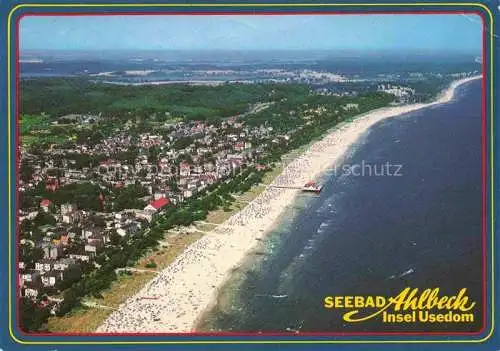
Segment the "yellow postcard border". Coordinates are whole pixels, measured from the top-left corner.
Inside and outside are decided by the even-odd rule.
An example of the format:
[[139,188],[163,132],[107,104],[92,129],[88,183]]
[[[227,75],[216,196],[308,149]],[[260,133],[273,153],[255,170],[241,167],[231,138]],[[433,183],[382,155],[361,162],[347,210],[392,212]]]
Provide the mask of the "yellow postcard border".
[[[413,344],[426,343],[480,343],[489,339],[493,334],[495,325],[494,266],[494,177],[494,149],[493,145],[494,101],[493,57],[494,19],[492,12],[487,6],[481,3],[453,3],[449,2],[437,3],[420,3],[309,3],[283,3],[254,4],[250,3],[241,4],[231,3],[199,4],[117,4],[20,4],[12,8],[9,12],[7,20],[7,58],[8,62],[7,73],[7,88],[8,104],[7,108],[8,154],[8,235],[8,265],[9,271],[8,280],[8,313],[9,335],[15,342],[25,345],[52,345],[56,344],[67,345],[86,345],[95,344],[99,345],[168,344],[186,345],[203,344],[337,344],[396,344],[409,343]],[[491,328],[487,335],[481,339],[449,340],[315,340],[218,340],[154,341],[61,341],[57,340],[47,341],[27,341],[18,339],[14,332],[12,324],[12,234],[12,171],[12,135],[11,131],[12,111],[12,59],[11,37],[12,31],[12,15],[21,8],[113,8],[117,7],[138,8],[142,7],[171,8],[229,8],[233,7],[248,8],[270,8],[274,7],[301,8],[309,7],[328,8],[347,7],[387,7],[391,6],[406,7],[440,7],[444,6],[477,7],[483,10],[488,14],[490,27],[489,34],[489,41],[490,55],[489,60],[490,68],[489,72],[490,84],[490,136],[490,192],[491,272]]]

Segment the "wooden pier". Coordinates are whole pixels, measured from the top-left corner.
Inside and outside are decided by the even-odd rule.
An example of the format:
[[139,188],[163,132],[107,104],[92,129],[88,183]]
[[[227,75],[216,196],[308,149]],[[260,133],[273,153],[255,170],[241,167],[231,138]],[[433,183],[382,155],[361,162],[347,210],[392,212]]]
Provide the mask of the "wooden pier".
[[272,185],[267,186],[270,187],[284,189],[298,190],[302,190],[304,188],[300,186],[284,186]]

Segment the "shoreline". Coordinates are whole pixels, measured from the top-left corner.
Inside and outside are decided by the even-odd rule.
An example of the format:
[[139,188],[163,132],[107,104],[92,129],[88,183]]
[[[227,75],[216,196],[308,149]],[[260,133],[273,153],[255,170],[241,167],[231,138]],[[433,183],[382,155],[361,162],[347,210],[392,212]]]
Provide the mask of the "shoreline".
[[265,236],[276,227],[277,221],[287,208],[294,200],[299,190],[273,188],[272,185],[300,187],[308,181],[318,178],[325,170],[341,160],[352,145],[372,126],[382,120],[451,101],[457,87],[482,76],[475,76],[454,81],[433,102],[408,105],[383,107],[357,116],[350,122],[344,122],[332,128],[325,136],[309,145],[305,152],[290,162],[263,192],[240,211],[234,214],[225,222],[187,248],[177,259],[143,287],[138,293],[128,299],[114,311],[96,331],[100,333],[105,332],[123,333],[128,332],[193,332],[204,313],[217,302],[218,290],[228,279],[233,271],[258,245]]

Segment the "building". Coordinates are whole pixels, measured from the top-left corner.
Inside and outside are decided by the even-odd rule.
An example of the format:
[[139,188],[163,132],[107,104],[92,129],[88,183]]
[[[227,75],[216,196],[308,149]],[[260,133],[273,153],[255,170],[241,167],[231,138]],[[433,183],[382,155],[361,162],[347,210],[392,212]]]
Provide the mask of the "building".
[[141,210],[135,209],[137,210],[134,210],[135,217],[138,219],[143,219],[149,222],[151,222],[152,218],[152,213],[148,211]]
[[43,247],[44,254],[44,258],[49,259],[56,259],[60,257],[61,253],[61,247],[58,245],[50,244]]
[[179,173],[180,177],[189,177],[191,173],[190,166],[187,162],[182,162],[179,166]]
[[87,254],[70,254],[69,257],[77,261],[88,262],[90,261],[90,256]]
[[43,259],[35,263],[35,269],[41,272],[48,272],[52,270],[54,266],[54,263],[55,261],[48,259]]
[[40,202],[40,208],[45,212],[49,212],[49,209],[52,204],[52,202],[50,200],[46,199],[42,199]]
[[53,263],[53,269],[59,271],[63,271],[65,270],[76,263],[74,259],[70,258],[63,258]]
[[93,258],[97,255],[98,249],[97,245],[91,244],[86,244],[84,248],[85,254],[88,255],[89,258]]
[[28,283],[26,284],[25,285],[24,292],[24,296],[30,298],[34,299],[37,298],[40,292],[40,284]]
[[61,211],[61,215],[65,215],[70,214],[76,211],[76,206],[75,204],[67,203],[66,204],[62,204],[60,209]]
[[59,282],[61,279],[61,274],[57,272],[53,271],[52,271],[42,276],[42,285],[45,287],[54,287],[58,281]]
[[116,230],[117,234],[121,236],[130,235],[136,234],[141,228],[141,226],[139,222],[135,221],[131,221]]
[[31,270],[28,272],[22,273],[21,276],[22,281],[31,283],[35,283],[39,281],[40,281],[41,276],[39,270]]
[[61,205],[61,212],[62,222],[65,223],[72,223],[76,218],[76,213],[77,215],[76,209],[76,205],[68,203]]

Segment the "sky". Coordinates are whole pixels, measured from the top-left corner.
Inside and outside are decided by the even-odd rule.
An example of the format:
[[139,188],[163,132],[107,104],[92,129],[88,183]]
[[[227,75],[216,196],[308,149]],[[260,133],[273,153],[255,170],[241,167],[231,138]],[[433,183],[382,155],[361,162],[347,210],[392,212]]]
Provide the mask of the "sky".
[[267,15],[218,15],[188,16],[184,15],[102,16],[27,16],[22,19],[20,25],[20,38],[21,50],[130,50],[204,50],[208,49],[259,50],[400,50],[444,52],[451,51],[467,52],[481,54],[482,25],[480,17],[475,15],[449,14],[420,14],[418,15],[291,15],[287,16]]

